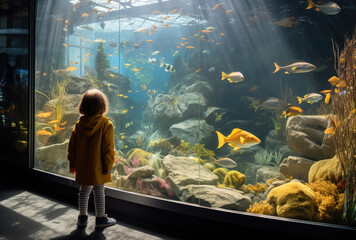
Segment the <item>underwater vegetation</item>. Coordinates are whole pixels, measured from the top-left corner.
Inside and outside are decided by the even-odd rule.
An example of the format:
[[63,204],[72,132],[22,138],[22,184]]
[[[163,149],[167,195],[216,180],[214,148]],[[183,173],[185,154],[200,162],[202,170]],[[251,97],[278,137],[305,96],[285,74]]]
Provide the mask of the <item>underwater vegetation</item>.
[[269,166],[267,165],[279,166],[283,159],[284,153],[286,153],[280,150],[276,151],[277,150],[272,150],[262,149],[264,150],[260,150],[255,153],[254,156],[256,163],[261,164],[259,165],[264,165]]
[[341,164],[346,187],[345,192],[345,197],[344,220],[346,224],[352,225],[356,225],[356,193],[355,189],[356,175],[356,57],[356,29],[354,29],[353,34],[345,39],[344,47],[342,51],[336,45],[334,48],[335,59],[334,60],[337,77],[333,78],[337,81],[332,82],[333,87],[332,88],[333,92],[330,92],[333,107],[332,122],[332,126],[325,131],[331,135],[337,156]]

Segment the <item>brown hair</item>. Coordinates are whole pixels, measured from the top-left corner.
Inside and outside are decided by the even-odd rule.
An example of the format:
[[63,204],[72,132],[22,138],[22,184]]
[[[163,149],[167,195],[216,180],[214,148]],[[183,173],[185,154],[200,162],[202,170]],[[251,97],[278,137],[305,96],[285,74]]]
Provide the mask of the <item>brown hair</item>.
[[97,114],[101,114],[103,115],[107,113],[109,103],[107,98],[105,94],[100,91],[96,89],[90,89],[83,94],[81,101],[79,104],[78,109],[80,114],[86,116],[92,116]]

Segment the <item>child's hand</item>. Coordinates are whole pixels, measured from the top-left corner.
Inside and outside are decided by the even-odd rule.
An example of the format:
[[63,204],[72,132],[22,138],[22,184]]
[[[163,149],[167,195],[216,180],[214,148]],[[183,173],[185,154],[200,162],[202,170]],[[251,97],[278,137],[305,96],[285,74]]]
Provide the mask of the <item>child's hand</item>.
[[75,174],[76,174],[76,168],[70,168],[70,173]]

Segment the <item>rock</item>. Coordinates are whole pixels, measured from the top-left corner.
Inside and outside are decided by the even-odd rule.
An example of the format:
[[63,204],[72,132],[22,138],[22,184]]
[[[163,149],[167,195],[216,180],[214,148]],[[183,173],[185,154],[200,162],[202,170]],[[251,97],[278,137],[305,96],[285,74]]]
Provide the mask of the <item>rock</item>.
[[330,181],[336,184],[340,182],[342,178],[342,167],[340,163],[340,162],[336,156],[332,158],[318,161],[312,165],[309,171],[308,179],[309,183],[312,183],[317,181],[320,180]]
[[179,198],[181,201],[198,204],[209,207],[223,208],[228,209],[242,211],[246,211],[246,210],[252,202],[250,198],[243,195],[242,192],[234,189],[226,188],[219,188],[215,186],[209,185],[188,185],[181,188],[181,195]]
[[271,150],[275,150],[277,151],[281,149],[286,143],[285,137],[282,137],[280,133],[280,131],[273,130],[272,129],[266,137],[265,140],[265,149]]
[[211,85],[208,82],[204,81],[200,81],[188,86],[185,90],[185,92],[190,93],[198,92],[203,94],[202,95],[207,99],[211,99],[213,95],[213,89]]
[[176,124],[173,124],[169,129],[173,137],[177,137],[184,141],[189,143],[194,144],[198,142],[203,143],[207,142],[210,140],[214,133],[214,129],[212,125],[207,124],[205,120],[193,119],[188,119],[184,121]]
[[189,118],[196,117],[200,116],[206,109],[207,105],[206,100],[202,94],[197,92],[192,93],[187,93],[177,96],[162,94],[158,94],[155,99],[153,106],[153,116],[157,126],[165,129],[176,123]]
[[37,148],[35,152],[36,157],[35,166],[35,167],[45,171],[56,173],[67,176],[73,177],[74,175],[70,174],[69,171],[69,161],[67,160],[68,150],[68,146],[69,140],[64,141],[64,142],[47,146]]
[[267,197],[267,202],[275,206],[276,208],[277,215],[281,217],[301,219],[312,220],[314,213],[314,203],[315,197],[313,191],[307,186],[298,182],[291,182],[286,184],[279,186],[270,191]]
[[302,157],[294,156],[290,156],[286,158],[285,158],[279,167],[280,172],[286,175],[292,176],[294,178],[299,179],[303,179],[304,181],[308,181],[308,175],[310,167],[314,164],[314,161]]
[[196,185],[200,184],[203,185],[216,185],[218,181],[218,177],[209,170],[198,164],[194,158],[180,157],[176,157],[171,155],[167,155],[163,160],[163,167],[165,171],[166,175],[166,181],[171,183],[173,192],[177,197],[179,196],[180,188],[191,184]]
[[128,175],[128,179],[131,180],[136,179],[140,177],[141,178],[148,178],[155,174],[155,170],[152,167],[148,166],[144,166],[142,167],[134,168],[132,172]]
[[278,177],[282,177],[282,175],[279,171],[278,167],[264,166],[260,168],[259,168],[256,173],[256,182],[266,182],[271,179],[277,178]]
[[323,115],[311,115],[307,116],[297,116],[288,118],[286,126],[287,142],[290,149],[297,155],[315,160],[330,158],[334,155],[334,151],[331,142],[324,133],[325,129],[328,127],[329,121],[327,117]]
[[87,78],[72,76],[70,76],[70,80],[68,85],[66,89],[67,89],[67,94],[82,94],[92,87],[92,85],[89,79]]

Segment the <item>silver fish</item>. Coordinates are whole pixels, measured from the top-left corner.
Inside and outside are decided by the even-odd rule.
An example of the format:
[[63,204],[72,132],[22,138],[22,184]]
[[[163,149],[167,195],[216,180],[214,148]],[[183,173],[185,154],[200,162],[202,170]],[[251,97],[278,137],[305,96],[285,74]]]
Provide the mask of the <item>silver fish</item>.
[[338,14],[341,10],[341,8],[334,2],[328,1],[330,2],[325,2],[320,4],[316,4],[311,1],[313,0],[307,0],[309,5],[308,6],[306,9],[310,9],[314,7],[316,11],[319,11],[327,15],[334,15]]
[[217,160],[215,160],[215,164],[216,163],[221,166],[227,168],[233,168],[237,166],[236,162],[229,158],[221,158]]
[[276,63],[274,63],[276,69],[275,70],[273,73],[275,73],[282,69],[285,69],[285,73],[287,74],[294,73],[304,73],[313,71],[317,68],[314,65],[306,62],[297,62],[284,66],[280,66]]
[[165,71],[168,72],[174,72],[176,71],[174,66],[166,63],[163,61],[163,58],[161,61],[160,67],[164,67]]
[[297,97],[299,104],[300,104],[304,101],[306,101],[311,104],[315,103],[321,100],[322,98],[323,100],[323,96],[317,93],[310,93],[306,95],[302,98],[301,97]]

